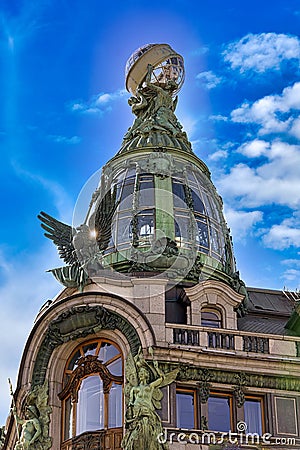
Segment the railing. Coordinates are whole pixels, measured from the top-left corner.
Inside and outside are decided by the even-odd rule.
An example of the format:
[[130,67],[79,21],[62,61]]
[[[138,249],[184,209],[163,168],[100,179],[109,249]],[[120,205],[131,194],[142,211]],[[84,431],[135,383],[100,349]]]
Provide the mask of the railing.
[[177,328],[173,329],[173,343],[176,344],[186,345],[199,346],[199,331],[197,330],[196,330]]
[[269,353],[269,340],[270,339],[261,337],[255,336],[243,336],[243,350],[247,352],[264,353]]
[[167,340],[171,345],[195,347],[199,347],[204,351],[220,351],[250,353],[254,355],[261,354],[273,355],[277,357],[286,359],[291,357],[300,358],[300,338],[292,336],[272,335],[258,334],[245,331],[237,330],[218,329],[209,327],[188,325],[171,324],[167,324],[166,329],[166,336]]
[[220,348],[230,350],[234,350],[235,348],[235,336],[231,334],[216,332],[209,332],[207,333],[208,337],[208,347],[213,348]]
[[115,428],[117,429],[99,430],[101,431],[86,432],[67,441],[63,442],[61,446],[61,450],[121,450],[122,432],[122,428]]

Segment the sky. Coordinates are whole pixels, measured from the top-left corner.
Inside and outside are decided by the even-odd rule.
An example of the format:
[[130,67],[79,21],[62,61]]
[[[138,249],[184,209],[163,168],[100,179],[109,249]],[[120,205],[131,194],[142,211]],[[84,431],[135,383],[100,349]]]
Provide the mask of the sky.
[[72,223],[73,210],[81,190],[89,178],[119,150],[123,136],[134,119],[127,103],[129,96],[124,87],[124,71],[127,58],[139,47],[149,43],[167,43],[184,57],[186,74],[185,83],[180,93],[176,113],[190,139],[194,152],[209,166],[213,181],[223,199],[225,216],[232,233],[237,266],[246,285],[266,288],[295,290],[300,288],[300,116],[300,4],[298,0],[238,0],[109,1],[93,0],[3,0],[0,4],[0,178],[1,230],[0,253],[0,291],[1,311],[0,344],[0,425],[5,423],[10,404],[7,377],[11,377],[14,387],[23,347],[40,307],[62,288],[47,270],[61,265],[54,246],[43,235],[37,216],[42,210],[67,223]]

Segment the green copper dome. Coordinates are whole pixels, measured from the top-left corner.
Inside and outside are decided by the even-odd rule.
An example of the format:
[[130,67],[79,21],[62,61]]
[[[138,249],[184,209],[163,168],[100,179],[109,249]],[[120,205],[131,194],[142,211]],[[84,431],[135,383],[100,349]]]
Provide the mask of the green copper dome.
[[[173,149],[160,149],[153,147],[133,150],[129,153],[116,155],[103,169],[101,191],[114,192],[117,206],[112,223],[110,240],[103,253],[102,265],[124,273],[163,273],[168,277],[194,280],[198,280],[200,276],[226,279],[235,272],[235,267],[229,232],[222,213],[222,201],[211,181],[209,172],[205,164],[193,154]],[[97,229],[96,216],[101,204],[101,200],[95,200],[89,219],[89,227]]]
[[[176,283],[184,281],[195,282],[208,278],[224,281],[238,290],[243,286],[235,267],[231,239],[222,211],[222,201],[211,180],[208,168],[193,152],[188,138],[175,114],[177,99],[174,95],[182,84],[184,72],[182,57],[165,44],[152,44],[139,49],[128,63],[126,82],[133,95],[128,101],[135,116],[134,122],[125,134],[120,150],[103,168],[99,185],[92,197],[85,222],[75,229],[61,223],[44,213],[40,215],[47,236],[58,246],[61,257],[67,262],[67,266],[52,270],[53,274],[65,285],[83,287],[89,278],[100,277],[113,272],[118,272],[119,276],[162,276]],[[134,74],[136,86],[130,78]]]

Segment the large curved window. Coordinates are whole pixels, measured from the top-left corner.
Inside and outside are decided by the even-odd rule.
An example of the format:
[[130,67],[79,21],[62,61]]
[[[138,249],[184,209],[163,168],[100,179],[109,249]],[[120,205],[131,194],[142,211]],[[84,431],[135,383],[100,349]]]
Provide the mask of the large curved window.
[[[226,257],[223,224],[222,220],[221,204],[212,185],[203,174],[196,170],[191,169],[186,171],[186,176],[182,173],[174,173],[172,177],[172,186],[174,203],[175,233],[176,242],[183,247],[188,247],[191,241],[197,241],[199,252],[207,254],[225,263]],[[192,231],[191,223],[191,219],[188,212],[192,210],[195,221],[196,229]]]
[[117,200],[119,203],[112,225],[112,235],[108,247],[105,251],[105,254],[127,249],[132,246],[149,246],[155,230],[155,201],[154,178],[153,174],[137,174],[135,167],[130,167],[119,174],[113,184],[117,189]]
[[122,427],[123,418],[122,413],[123,409],[122,394],[123,372],[123,362],[121,353],[118,347],[113,343],[107,340],[98,339],[81,344],[73,353],[68,360],[65,371],[64,380],[64,389],[59,395],[63,403],[63,439],[64,441],[85,432],[92,432],[104,429]]

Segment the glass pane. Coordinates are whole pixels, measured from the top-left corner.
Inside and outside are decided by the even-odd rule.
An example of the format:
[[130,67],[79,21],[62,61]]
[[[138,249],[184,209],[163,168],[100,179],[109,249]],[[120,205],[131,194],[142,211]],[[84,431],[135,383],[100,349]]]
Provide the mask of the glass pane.
[[104,406],[103,383],[99,376],[90,376],[90,377],[83,379],[79,391],[77,408],[77,412],[76,435],[80,434],[86,431],[92,431],[102,429],[104,428]]
[[112,375],[121,376],[122,374],[122,362],[121,358],[119,358],[108,365],[107,367],[111,373]]
[[120,352],[116,347],[109,343],[102,343],[98,357],[98,359],[104,363],[111,359],[115,356],[119,354]]
[[199,246],[203,247],[208,248],[209,244],[208,243],[208,229],[207,224],[201,221],[197,220],[196,221],[198,229],[198,235],[196,238],[197,243],[198,241]]
[[128,242],[130,241],[131,231],[131,219],[130,217],[122,218],[121,219],[120,216],[117,219],[117,244],[119,245],[123,243]]
[[98,343],[96,342],[95,342],[87,345],[83,346],[83,351],[85,355],[85,356],[90,355],[95,355],[95,352],[97,348]]
[[120,210],[128,209],[132,208],[133,198],[132,193],[133,195],[135,179],[136,178],[132,177],[131,178],[127,178],[124,183],[121,196],[121,203],[119,209]]
[[180,216],[176,214],[175,219],[175,236],[177,237],[181,237],[182,239],[189,240],[190,220],[191,219],[187,216],[180,215]]
[[69,364],[68,367],[69,370],[74,370],[77,366],[76,361],[77,363],[77,361],[81,356],[79,349],[73,356],[71,359]]
[[229,397],[209,397],[208,402],[208,424],[209,430],[226,432],[230,430],[230,401]]
[[194,417],[194,392],[188,392],[186,393],[177,393],[176,396],[177,420],[176,426],[179,428],[193,429],[195,428]]
[[221,321],[219,317],[216,313],[212,312],[204,311],[201,314],[201,325],[204,326],[219,328],[220,328],[221,324]]
[[203,203],[199,195],[193,190],[191,190],[191,192],[193,203],[194,211],[197,212],[204,214],[205,212],[205,208]]
[[138,222],[137,226],[138,230],[138,233],[140,237],[145,237],[150,236],[154,234],[154,223],[153,210],[145,210],[138,213]]
[[141,175],[139,178],[139,200],[138,202],[139,206],[147,206],[149,207],[154,206],[154,188],[153,175]]
[[110,390],[109,395],[109,409],[108,416],[109,414],[108,424],[109,428],[121,427],[122,425],[122,385],[117,384],[113,383]]
[[72,437],[72,432],[73,412],[73,405],[71,402],[71,398],[69,397],[65,402],[65,415],[64,434],[64,440],[66,440]]
[[256,433],[261,436],[262,434],[262,429],[261,406],[261,402],[258,400],[246,400],[244,404],[244,416],[245,422],[247,425],[247,432],[250,433]]
[[219,246],[218,237],[218,233],[216,229],[212,227],[211,228],[211,249],[212,251],[217,253],[221,253],[220,247]]
[[186,203],[186,197],[185,193],[184,186],[183,184],[179,182],[174,181],[172,182],[173,194],[174,195],[173,197],[174,207],[187,208]]

